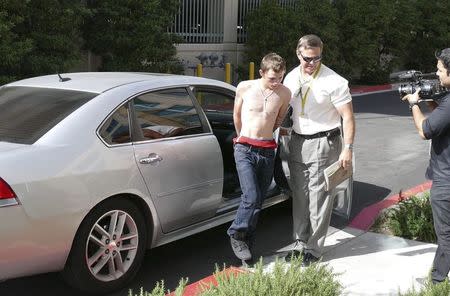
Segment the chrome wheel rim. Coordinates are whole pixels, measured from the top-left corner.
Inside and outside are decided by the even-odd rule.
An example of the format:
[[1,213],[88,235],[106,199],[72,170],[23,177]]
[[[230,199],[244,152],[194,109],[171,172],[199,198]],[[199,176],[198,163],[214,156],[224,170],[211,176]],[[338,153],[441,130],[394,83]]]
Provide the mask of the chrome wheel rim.
[[98,280],[106,282],[116,280],[124,275],[134,262],[138,249],[139,238],[137,226],[133,218],[128,213],[118,210],[114,210],[104,214],[103,216],[99,218],[91,229],[86,245],[86,252],[85,257],[88,268],[92,275]]

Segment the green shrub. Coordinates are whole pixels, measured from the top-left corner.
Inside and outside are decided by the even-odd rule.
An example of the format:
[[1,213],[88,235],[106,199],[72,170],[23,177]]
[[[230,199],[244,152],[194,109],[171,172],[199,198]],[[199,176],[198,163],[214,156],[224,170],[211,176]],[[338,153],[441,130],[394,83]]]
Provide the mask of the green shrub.
[[[144,291],[142,287],[140,290],[140,294],[134,294],[132,290],[130,288],[128,295],[129,296],[165,296],[166,294],[165,288],[164,281],[160,281],[162,282],[157,282],[154,288],[151,292]],[[182,295],[188,281],[187,277],[186,279],[182,278],[179,282],[178,286],[174,292],[174,296],[182,296]],[[171,291],[167,291],[168,294]]]
[[436,237],[433,224],[432,212],[429,197],[429,191],[420,196],[413,196],[408,199],[401,199],[397,205],[389,209],[382,215],[378,218],[373,227],[374,231],[386,231],[396,236],[419,241],[435,243],[436,241]]
[[235,276],[231,276],[223,273],[216,269],[215,276],[217,280],[217,286],[205,286],[199,295],[204,296],[229,295],[261,296],[284,295],[319,295],[324,296],[341,295],[342,289],[342,285],[335,279],[336,275],[328,266],[321,264],[313,264],[306,268],[302,268],[300,259],[292,260],[289,265],[281,261],[276,261],[273,268],[270,272],[264,271],[262,261],[257,263],[253,272],[241,273]]
[[[305,268],[301,266],[301,258],[292,260],[289,265],[282,261],[276,261],[271,271],[264,271],[264,267],[261,259],[252,271],[239,272],[236,274],[224,272],[217,267],[214,275],[217,281],[217,286],[205,283],[198,286],[198,296],[226,296],[231,295],[236,296],[240,295],[245,296],[259,296],[288,295],[292,296],[299,295],[304,295],[337,296],[342,294],[343,286],[336,279],[337,274],[332,271],[327,265],[315,263]],[[146,292],[141,287],[140,294],[135,294],[130,289],[128,296],[165,296],[165,291],[164,282],[162,281],[157,283],[152,292]],[[179,285],[174,292],[175,296],[182,296],[187,283],[187,279],[181,279]]]
[[409,290],[405,294],[399,293],[399,296],[441,296],[450,295],[450,284],[447,280],[442,283],[437,285],[433,285],[430,281],[427,282],[423,288],[418,291],[415,290],[414,287]]

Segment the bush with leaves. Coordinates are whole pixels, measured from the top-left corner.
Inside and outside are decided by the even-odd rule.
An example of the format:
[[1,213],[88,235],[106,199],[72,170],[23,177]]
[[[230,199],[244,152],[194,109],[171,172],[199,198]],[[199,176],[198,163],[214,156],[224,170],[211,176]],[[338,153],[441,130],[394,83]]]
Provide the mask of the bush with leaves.
[[0,63],[0,85],[15,80],[35,76],[66,71],[80,62],[81,58],[80,48],[82,43],[80,26],[87,12],[80,1],[48,0],[19,1],[15,0],[0,0],[0,52],[1,56]]
[[433,224],[432,211],[429,196],[429,191],[420,196],[413,196],[407,199],[401,198],[398,204],[395,206],[386,210],[375,222],[373,228],[376,231],[381,231],[383,228],[394,235],[408,239],[416,240],[425,242],[436,243],[436,237]]
[[[263,0],[259,7],[247,14],[245,20],[245,24],[247,32],[247,40],[244,53],[245,65],[249,62],[254,62],[257,69],[262,58],[266,53],[275,52],[282,56],[286,61],[288,71],[289,70],[300,64],[295,52],[299,38],[306,34],[318,34],[325,42],[325,49],[324,62],[333,67],[339,59],[336,48],[338,44],[337,14],[330,1],[323,0],[313,1],[300,0],[296,2],[295,7],[289,7],[283,8],[277,0]],[[247,77],[247,68],[242,67],[238,70],[242,81]]]
[[278,260],[274,264],[273,270],[269,271],[264,271],[262,260],[255,265],[254,271],[239,274],[236,276],[229,276],[216,269],[215,276],[217,280],[217,285],[206,287],[199,295],[204,296],[227,295],[258,296],[287,295],[310,295],[333,296],[341,295],[343,288],[340,282],[336,281],[336,275],[327,265],[315,263],[306,268],[301,267],[302,259],[298,258],[288,264]]
[[[283,261],[276,260],[271,271],[264,270],[263,263],[261,259],[252,270],[245,270],[234,272],[226,272],[217,267],[214,276],[217,282],[217,285],[202,283],[198,285],[196,295],[201,296],[229,295],[256,296],[291,295],[309,295],[332,296],[342,295],[343,290],[343,286],[336,278],[338,274],[334,273],[331,268],[325,264],[319,263],[315,263],[306,268],[301,266],[302,262],[302,258],[295,258],[288,264]],[[128,296],[163,296],[165,292],[164,282],[158,282],[152,292],[147,292],[141,289],[140,294],[135,294],[130,290]],[[182,279],[174,292],[174,296],[182,295],[186,286],[187,279]]]
[[423,0],[417,0],[413,2],[409,1],[409,5],[413,5],[415,20],[409,31],[412,40],[407,46],[405,51],[400,56],[405,65],[405,69],[413,69],[420,70],[424,72],[432,72],[436,71],[436,66],[435,51],[449,47],[450,33],[450,18],[448,18],[448,12],[450,9],[450,1],[446,0],[437,0],[433,1]]
[[[162,282],[157,282],[157,283],[154,288],[151,292],[146,291],[145,292],[143,288],[141,288],[139,294],[134,294],[133,290],[130,289],[128,292],[128,296],[163,296],[167,295],[166,292],[165,288],[164,281],[160,281]],[[183,278],[179,281],[179,285],[173,293],[174,296],[182,296],[188,280]],[[170,293],[170,291],[167,292]]]
[[439,296],[450,295],[450,284],[448,280],[436,285],[432,284],[430,280],[428,280],[422,288],[418,291],[413,287],[403,294],[404,293],[399,293],[399,296]]
[[373,84],[374,83],[388,83],[389,75],[393,68],[400,65],[400,58],[406,49],[411,46],[410,42],[411,38],[410,32],[415,26],[417,22],[417,12],[415,8],[415,3],[408,0],[400,0],[396,1],[386,0],[369,0],[365,1],[353,0],[340,0],[334,1],[340,16],[340,20],[339,25],[341,42],[339,48],[343,54],[343,59],[349,69],[360,73],[351,73],[351,75],[358,77],[358,82]]
[[133,71],[154,72],[181,73],[183,69],[181,63],[176,57],[176,49],[174,45],[181,40],[178,36],[168,33],[167,29],[173,21],[174,16],[178,9],[179,1],[175,0],[138,0],[119,2],[115,0],[88,0],[87,5],[92,14],[87,20],[83,28],[86,42],[86,48],[102,58],[102,71]]

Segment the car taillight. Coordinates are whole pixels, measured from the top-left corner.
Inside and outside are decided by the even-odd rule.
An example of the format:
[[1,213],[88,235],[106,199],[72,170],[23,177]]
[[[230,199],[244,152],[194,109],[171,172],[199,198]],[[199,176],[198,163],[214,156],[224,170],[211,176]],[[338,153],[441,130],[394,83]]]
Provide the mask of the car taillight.
[[16,197],[16,195],[9,185],[1,177],[0,179],[0,200],[3,199],[17,198]]

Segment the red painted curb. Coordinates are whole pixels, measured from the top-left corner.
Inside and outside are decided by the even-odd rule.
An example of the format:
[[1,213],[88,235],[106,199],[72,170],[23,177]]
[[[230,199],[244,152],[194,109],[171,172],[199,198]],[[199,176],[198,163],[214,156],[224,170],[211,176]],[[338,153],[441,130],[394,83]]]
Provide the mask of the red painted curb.
[[[183,292],[182,296],[195,296],[199,294],[202,290],[203,287],[207,287],[211,285],[217,286],[217,281],[215,275],[212,275],[193,283],[187,286]],[[237,267],[230,267],[220,272],[220,274],[224,274],[228,276],[231,275],[235,276],[239,273],[245,272],[245,271]],[[168,294],[165,295],[168,296],[174,296],[176,292],[172,292]]]
[[387,84],[383,85],[365,86],[350,87],[352,88],[350,90],[352,94],[357,94],[369,92],[379,91],[386,90],[390,90],[392,89],[392,85],[390,84]]
[[377,203],[372,205],[365,208],[350,222],[349,226],[355,228],[363,230],[368,231],[381,211],[386,208],[398,203],[402,199],[406,199],[418,193],[422,192],[431,188],[432,181],[429,181],[424,183],[395,195],[393,195]]

